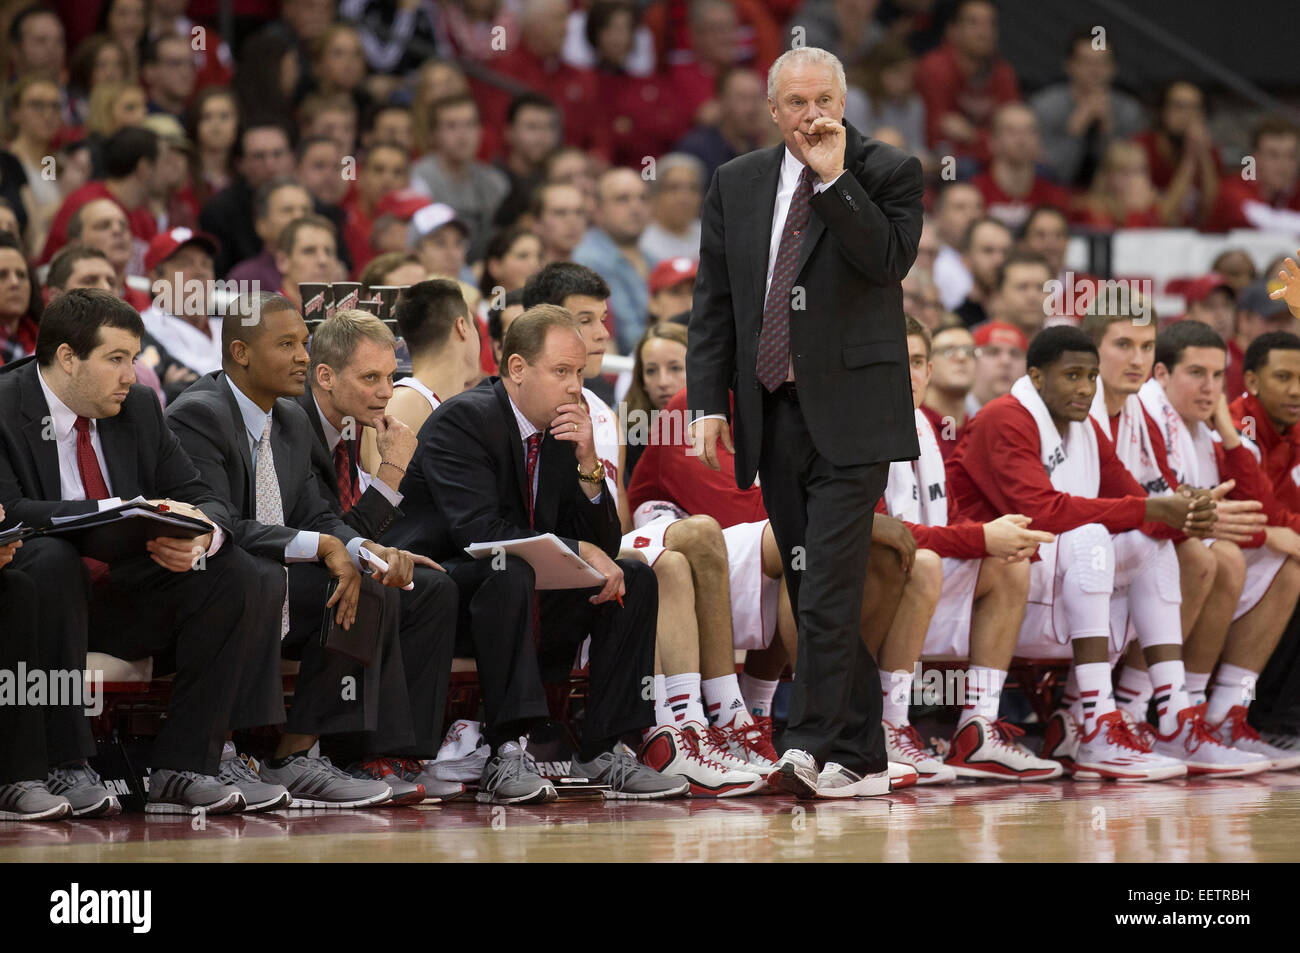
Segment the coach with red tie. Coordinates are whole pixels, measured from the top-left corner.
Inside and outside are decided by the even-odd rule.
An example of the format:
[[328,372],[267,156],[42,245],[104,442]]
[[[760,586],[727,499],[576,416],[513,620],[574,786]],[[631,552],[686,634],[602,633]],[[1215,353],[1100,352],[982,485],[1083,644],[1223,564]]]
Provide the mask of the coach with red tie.
[[[725,418],[734,426],[737,484],[744,489],[760,474],[764,499],[781,552],[799,629],[799,649],[782,761],[772,782],[796,795],[846,797],[889,792],[876,664],[859,639],[859,619],[874,507],[884,488],[890,462],[919,456],[912,411],[900,283],[916,257],[922,222],[922,181],[920,161],[893,147],[867,139],[843,121],[846,84],[842,64],[825,50],[803,46],[783,54],[769,71],[768,106],[785,142],[779,146],[741,156],[718,169],[705,200],[699,266],[690,325],[688,384],[692,411],[705,415],[692,429],[702,462],[716,469],[716,441],[731,442]],[[729,414],[729,390],[735,394],[735,415]]]

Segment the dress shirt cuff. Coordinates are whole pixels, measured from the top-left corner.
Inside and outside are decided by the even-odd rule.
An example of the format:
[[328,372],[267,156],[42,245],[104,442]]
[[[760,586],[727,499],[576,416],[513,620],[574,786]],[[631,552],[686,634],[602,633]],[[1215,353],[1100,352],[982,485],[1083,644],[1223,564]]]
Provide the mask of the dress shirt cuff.
[[381,479],[375,478],[370,485],[376,489],[394,508],[399,507],[403,499],[403,495],[391,487]]
[[719,419],[726,420],[726,416],[723,414],[706,414],[698,417],[691,421],[688,427],[688,432],[697,423],[704,420],[713,419]]
[[844,171],[842,173],[829,183],[822,182],[820,180],[814,183],[814,194],[819,194],[832,186],[837,182],[839,177],[843,175]]
[[320,533],[313,531],[299,531],[295,537],[285,546],[285,563],[316,561],[318,557],[319,539]]
[[219,550],[225,541],[226,535],[223,529],[219,526],[214,526],[212,536],[212,540],[207,550],[204,554],[205,558],[214,556]]
[[97,501],[98,507],[98,511],[102,512],[106,510],[121,506],[124,501],[119,497],[111,497],[103,499]]
[[[361,546],[365,541],[363,537],[357,536],[350,540],[345,544],[346,548],[358,570],[364,574],[368,574],[368,567],[363,565],[359,557],[359,550]],[[373,552],[380,547],[372,542],[369,550]]]

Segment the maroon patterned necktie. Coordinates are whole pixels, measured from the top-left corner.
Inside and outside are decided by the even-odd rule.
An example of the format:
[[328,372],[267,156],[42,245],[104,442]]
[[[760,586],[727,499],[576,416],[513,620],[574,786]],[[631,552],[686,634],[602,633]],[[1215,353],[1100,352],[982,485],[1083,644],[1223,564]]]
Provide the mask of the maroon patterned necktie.
[[777,253],[771,282],[764,305],[763,320],[757,355],[757,378],[769,392],[787,379],[790,367],[789,324],[791,313],[791,295],[803,232],[810,217],[810,200],[813,188],[813,173],[810,167],[805,166],[791,199]]
[[352,463],[347,440],[340,439],[335,448],[333,456],[340,497],[341,508],[345,514],[355,506],[360,497],[355,470]]
[[526,471],[528,510],[530,528],[534,527],[534,476],[539,456],[542,433],[538,432],[529,436],[526,463]]

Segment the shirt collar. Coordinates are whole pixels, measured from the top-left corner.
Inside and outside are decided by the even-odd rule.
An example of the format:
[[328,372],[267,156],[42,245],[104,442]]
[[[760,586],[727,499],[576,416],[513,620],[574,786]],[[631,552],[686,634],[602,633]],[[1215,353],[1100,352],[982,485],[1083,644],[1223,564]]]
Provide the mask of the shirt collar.
[[237,404],[239,408],[249,436],[254,445],[260,442],[267,420],[271,418],[271,413],[265,412],[241,391],[227,375],[225,380],[235,398]]
[[508,394],[508,399],[519,429],[521,439],[526,441],[532,434],[540,432],[519,409],[513,400]]
[[310,383],[307,392],[311,394],[313,403],[316,408],[328,449],[332,455],[342,437],[341,431],[334,427],[322,410],[311,389]]
[[[60,442],[67,438],[74,428],[76,419],[78,415],[69,408],[56,396],[45,380],[38,367],[37,376],[51,415],[56,441]],[[92,435],[97,429],[97,423],[96,419],[90,419],[90,431]]]
[[781,173],[782,180],[791,183],[797,182],[805,167],[787,146],[784,151]]

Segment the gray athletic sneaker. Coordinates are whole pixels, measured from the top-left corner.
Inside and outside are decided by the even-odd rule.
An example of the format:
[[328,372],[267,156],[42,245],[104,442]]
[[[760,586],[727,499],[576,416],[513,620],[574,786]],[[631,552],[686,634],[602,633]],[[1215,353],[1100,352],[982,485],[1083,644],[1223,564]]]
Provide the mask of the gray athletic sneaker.
[[258,776],[254,761],[239,755],[231,745],[224,751],[217,777],[222,783],[238,788],[245,801],[244,811],[248,813],[286,808],[291,804],[292,796],[283,785],[266,783]]
[[0,821],[34,821],[63,819],[72,815],[72,805],[66,797],[51,794],[43,781],[31,780],[0,785]]
[[558,795],[553,785],[540,776],[533,764],[526,758],[522,745],[515,742],[505,742],[486,763],[480,781],[480,788],[476,798],[479,803],[514,804],[544,803],[556,800]]
[[64,797],[70,802],[74,817],[94,818],[114,816],[121,813],[122,809],[119,801],[105,786],[99,775],[85,761],[78,763],[71,763],[50,768],[46,786],[51,794]]
[[239,788],[214,777],[190,771],[179,771],[168,769],[156,769],[150,774],[148,799],[145,808],[146,813],[169,814],[229,814],[241,812],[246,804]]
[[292,796],[291,809],[315,808],[360,808],[381,804],[389,800],[393,789],[385,782],[355,778],[333,765],[327,757],[311,758],[301,755],[293,756],[283,767],[274,767],[267,761],[259,766],[262,781],[284,785]]
[[683,798],[691,788],[689,779],[676,775],[661,774],[638,761],[634,753],[625,745],[620,742],[613,752],[604,752],[591,761],[583,762],[575,757],[571,762],[570,775],[609,785],[609,789],[603,792],[606,799],[631,799],[638,800]]

